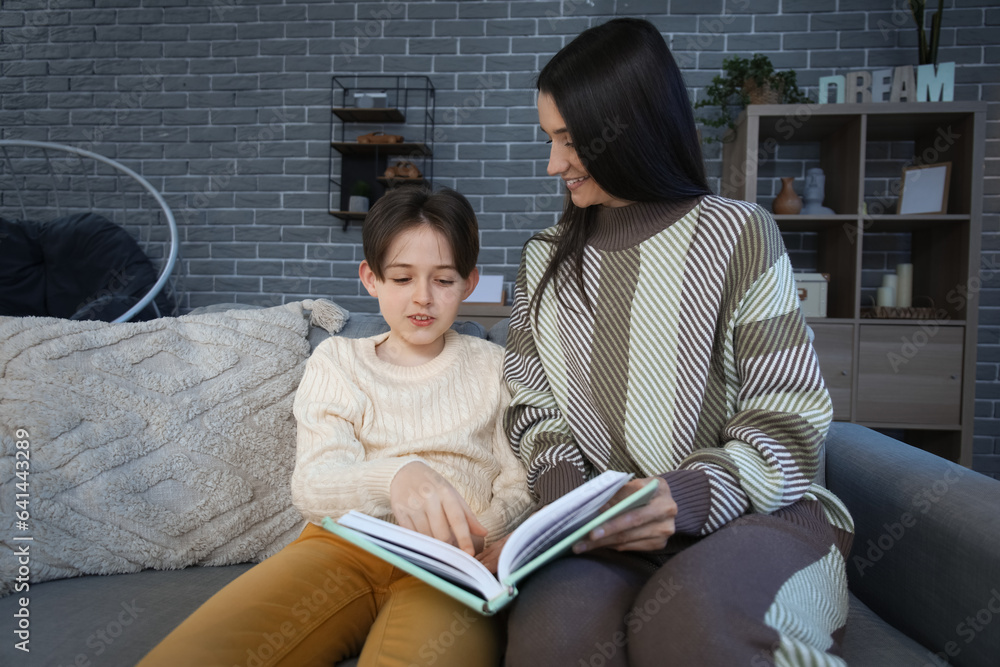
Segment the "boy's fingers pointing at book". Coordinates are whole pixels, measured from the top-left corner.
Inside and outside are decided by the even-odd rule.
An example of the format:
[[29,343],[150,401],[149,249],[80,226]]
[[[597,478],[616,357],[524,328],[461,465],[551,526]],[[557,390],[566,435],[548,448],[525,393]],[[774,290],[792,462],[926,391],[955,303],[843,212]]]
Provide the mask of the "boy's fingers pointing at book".
[[450,497],[441,503],[450,533],[454,536],[458,547],[471,555],[475,555],[475,548],[473,544],[465,509],[465,504],[461,497]]

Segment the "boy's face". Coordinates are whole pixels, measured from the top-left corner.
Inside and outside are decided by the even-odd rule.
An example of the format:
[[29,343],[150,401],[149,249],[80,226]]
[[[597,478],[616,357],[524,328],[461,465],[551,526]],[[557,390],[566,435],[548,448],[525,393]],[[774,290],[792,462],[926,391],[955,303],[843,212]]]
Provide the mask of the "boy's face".
[[359,275],[369,294],[378,298],[381,314],[390,327],[390,335],[377,349],[379,358],[399,365],[418,365],[436,357],[444,347],[443,337],[455,320],[460,304],[474,289],[478,281],[478,273],[475,269],[466,280],[456,270],[451,248],[444,236],[427,225],[419,225],[399,234],[390,244],[383,269],[383,280],[378,279],[365,260],[359,267]]

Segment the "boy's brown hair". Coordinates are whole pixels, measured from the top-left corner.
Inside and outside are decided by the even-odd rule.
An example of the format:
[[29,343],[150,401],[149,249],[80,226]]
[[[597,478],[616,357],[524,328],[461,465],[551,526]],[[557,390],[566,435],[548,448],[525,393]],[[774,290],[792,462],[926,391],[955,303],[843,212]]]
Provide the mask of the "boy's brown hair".
[[383,280],[383,270],[389,246],[400,233],[421,225],[428,225],[443,235],[451,249],[456,270],[463,279],[468,277],[475,268],[479,250],[478,224],[474,211],[466,198],[456,191],[446,188],[434,191],[422,186],[402,186],[387,191],[370,209],[363,224],[362,237],[365,259],[377,279]]

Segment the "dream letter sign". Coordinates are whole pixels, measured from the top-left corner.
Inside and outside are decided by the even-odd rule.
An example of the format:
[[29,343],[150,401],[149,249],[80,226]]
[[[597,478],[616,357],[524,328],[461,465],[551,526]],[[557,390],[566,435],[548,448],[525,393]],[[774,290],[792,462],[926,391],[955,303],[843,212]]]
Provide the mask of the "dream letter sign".
[[893,69],[884,69],[871,72],[857,71],[842,75],[825,76],[819,79],[819,103],[824,104],[830,102],[831,92],[829,87],[833,86],[833,103],[905,102],[954,101],[955,62],[936,65],[930,64],[917,66],[915,75],[913,66],[900,66]]

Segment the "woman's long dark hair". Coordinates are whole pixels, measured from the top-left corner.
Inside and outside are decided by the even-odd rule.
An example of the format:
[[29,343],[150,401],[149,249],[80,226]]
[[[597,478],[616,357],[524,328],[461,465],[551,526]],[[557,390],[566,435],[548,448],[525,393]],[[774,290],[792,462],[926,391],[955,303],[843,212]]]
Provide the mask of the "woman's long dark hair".
[[[632,18],[618,18],[586,30],[558,52],[540,72],[537,84],[539,92],[552,96],[586,170],[595,182],[613,198],[629,201],[682,202],[709,193],[693,113],[683,78],[661,34],[649,21]],[[578,288],[589,308],[590,303],[583,286],[583,250],[593,230],[597,206],[577,208],[567,194],[565,207],[555,235],[539,235],[534,238],[554,243],[556,247],[528,310],[537,312],[539,298],[552,279],[561,291],[560,266],[570,261]]]

